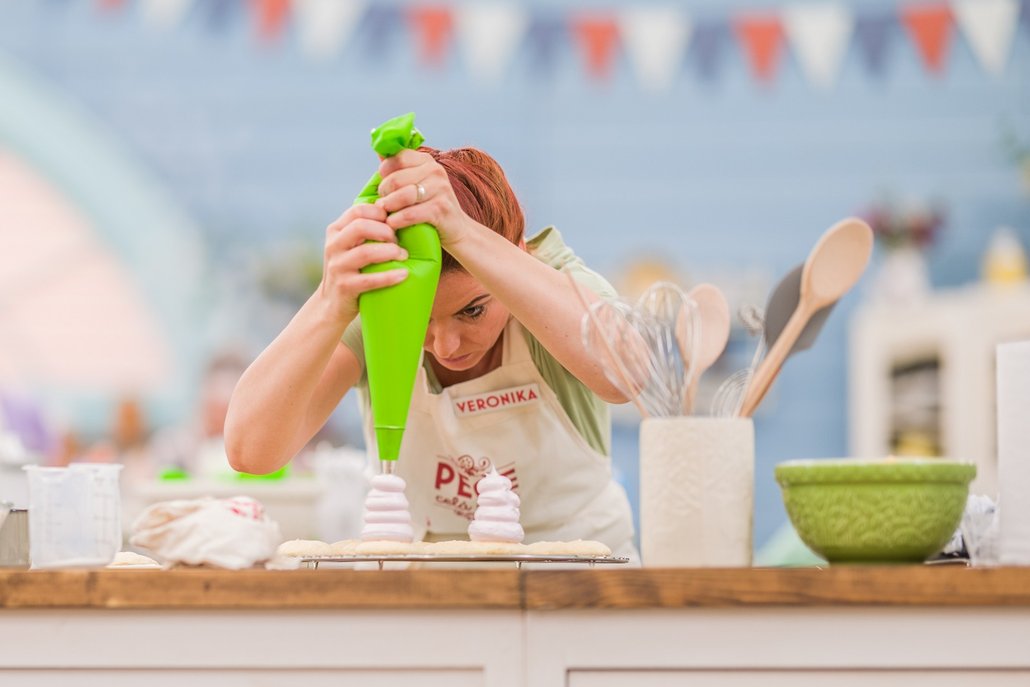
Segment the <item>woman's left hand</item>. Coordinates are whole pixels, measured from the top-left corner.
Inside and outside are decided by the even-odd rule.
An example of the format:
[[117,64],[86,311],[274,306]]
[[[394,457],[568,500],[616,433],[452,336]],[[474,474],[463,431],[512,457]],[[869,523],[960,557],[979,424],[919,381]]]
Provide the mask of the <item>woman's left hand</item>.
[[447,250],[460,240],[472,222],[459,204],[445,169],[427,153],[406,149],[382,161],[379,170],[382,180],[379,186],[380,199],[375,204],[390,213],[386,223],[396,230],[420,223],[427,223],[435,227],[440,235],[442,247]]

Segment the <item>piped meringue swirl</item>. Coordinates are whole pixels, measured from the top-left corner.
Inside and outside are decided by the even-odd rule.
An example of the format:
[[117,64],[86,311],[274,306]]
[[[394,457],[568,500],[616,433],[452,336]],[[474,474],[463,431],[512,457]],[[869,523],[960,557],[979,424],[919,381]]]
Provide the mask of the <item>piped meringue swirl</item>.
[[371,489],[365,500],[364,524],[361,536],[362,541],[372,541],[383,540],[401,542],[412,542],[414,534],[408,501],[404,493],[406,482],[400,477],[393,474],[379,474],[371,479]]
[[469,536],[472,541],[489,542],[503,542],[520,543],[524,537],[524,531],[520,523],[520,499],[511,489],[511,481],[492,468],[490,473],[477,483],[477,509],[468,529]]

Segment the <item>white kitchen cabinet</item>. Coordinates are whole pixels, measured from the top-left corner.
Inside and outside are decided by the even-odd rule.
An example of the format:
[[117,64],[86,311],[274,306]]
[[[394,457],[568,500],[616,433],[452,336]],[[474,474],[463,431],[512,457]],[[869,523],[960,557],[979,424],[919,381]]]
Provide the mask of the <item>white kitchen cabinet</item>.
[[522,622],[518,611],[420,611],[220,610],[214,611],[72,610],[56,611],[0,610],[0,685],[43,687],[116,687],[141,685],[167,687],[370,687],[403,685],[407,687],[522,687]]
[[[849,423],[851,455],[862,457],[883,457],[897,452],[896,441],[899,429],[904,429],[906,415],[920,414],[932,424],[929,430],[937,455],[976,463],[979,472],[971,491],[993,496],[997,494],[995,348],[1000,342],[1030,339],[1030,286],[995,287],[978,285],[966,288],[932,293],[925,302],[910,306],[869,302],[857,311],[852,321],[849,362]],[[904,388],[906,378],[920,382],[916,388]],[[915,424],[926,424],[919,419],[910,419]]]
[[531,612],[527,614],[526,684],[535,687],[611,687],[617,685],[637,687],[773,687],[782,686],[841,687],[924,687],[1030,685],[1030,617],[1012,608],[939,609],[932,608],[764,608]]

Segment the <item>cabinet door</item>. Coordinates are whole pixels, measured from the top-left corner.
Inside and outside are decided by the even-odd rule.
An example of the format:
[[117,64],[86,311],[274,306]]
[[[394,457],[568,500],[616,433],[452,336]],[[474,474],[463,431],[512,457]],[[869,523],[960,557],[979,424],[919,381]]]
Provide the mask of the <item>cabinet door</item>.
[[585,671],[575,670],[568,673],[567,687],[623,687],[628,684],[637,687],[895,687],[899,685],[910,687],[1024,687],[1030,683],[1030,671],[878,671],[874,670],[852,671],[800,671],[784,670],[712,671],[702,670],[634,671]]
[[1030,615],[1022,608],[746,608],[625,609],[614,611],[535,611],[527,613],[526,684],[536,687],[660,687],[666,685],[736,687],[946,687],[992,685],[1000,687],[1030,685]]
[[483,672],[479,670],[354,670],[343,669],[321,670],[284,669],[262,670],[145,670],[91,669],[87,670],[0,670],[0,684],[28,687],[136,687],[143,685],[150,687],[259,687],[393,687],[400,685],[407,687],[481,687],[486,684]]
[[387,687],[521,687],[523,683],[523,637],[521,615],[517,610],[322,610],[312,609],[137,611],[80,609],[47,611],[4,609],[0,615],[0,687],[43,686],[156,687]]

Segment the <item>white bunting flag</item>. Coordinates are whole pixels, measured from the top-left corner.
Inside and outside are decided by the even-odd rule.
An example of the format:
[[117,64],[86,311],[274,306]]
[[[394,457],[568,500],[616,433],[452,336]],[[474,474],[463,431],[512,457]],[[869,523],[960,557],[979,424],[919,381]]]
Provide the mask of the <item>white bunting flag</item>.
[[1001,74],[1005,67],[1018,23],[1018,16],[1020,9],[1018,0],[953,0],[952,9],[957,22],[982,66],[990,73]]
[[143,0],[141,7],[142,16],[145,22],[160,29],[170,29],[175,27],[182,19],[195,0]]
[[457,32],[468,67],[473,76],[485,82],[497,82],[504,77],[505,71],[528,26],[529,16],[523,7],[512,2],[465,2],[456,8]]
[[621,11],[618,18],[620,34],[632,65],[642,86],[647,90],[658,91],[667,90],[672,84],[682,64],[685,51],[690,38],[692,27],[690,20],[678,7],[657,5],[634,7]]
[[854,28],[854,19],[850,9],[841,3],[833,2],[787,4],[784,8],[782,18],[787,37],[802,68],[809,80],[818,87],[828,89],[834,84]]
[[342,45],[351,33],[365,8],[366,3],[358,0],[293,0],[293,4],[301,47],[305,54],[316,59],[329,59],[338,55]]

